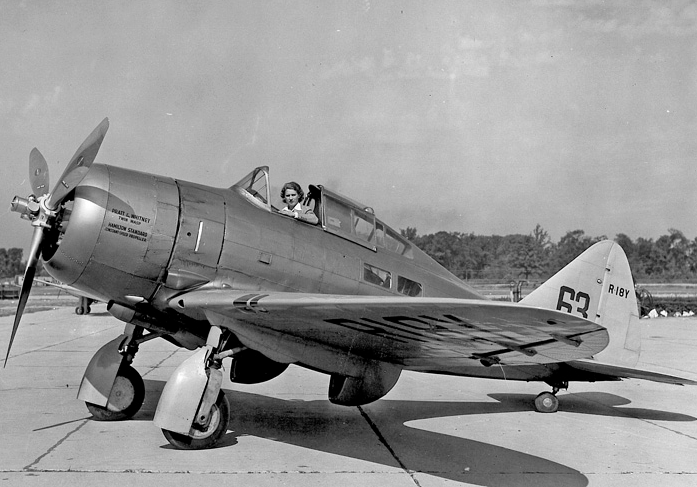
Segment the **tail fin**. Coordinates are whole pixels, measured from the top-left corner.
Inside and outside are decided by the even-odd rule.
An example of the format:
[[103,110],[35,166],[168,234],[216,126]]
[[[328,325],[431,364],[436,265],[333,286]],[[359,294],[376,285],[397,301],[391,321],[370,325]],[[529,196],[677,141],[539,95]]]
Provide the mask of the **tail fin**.
[[595,244],[521,301],[522,304],[564,311],[581,316],[608,329],[610,340],[608,347],[593,357],[604,363],[632,368],[638,361],[641,342],[638,310],[633,281],[628,261],[624,252],[620,246],[612,241],[606,240]]

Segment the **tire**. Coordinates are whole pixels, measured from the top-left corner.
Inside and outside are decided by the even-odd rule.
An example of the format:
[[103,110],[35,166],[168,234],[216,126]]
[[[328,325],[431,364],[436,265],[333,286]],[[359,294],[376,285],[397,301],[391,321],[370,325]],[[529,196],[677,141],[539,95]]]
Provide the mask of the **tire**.
[[552,394],[548,392],[543,392],[536,397],[535,402],[535,407],[538,412],[547,413],[553,413],[557,411],[559,406],[559,402],[557,398]]
[[116,421],[128,419],[132,417],[138,412],[142,405],[145,397],[145,389],[143,380],[139,373],[130,365],[122,365],[118,373],[110,394],[107,405],[103,407],[87,402],[85,403],[89,412],[93,415],[94,419],[101,421]]
[[228,430],[230,411],[230,406],[225,393],[221,390],[211,412],[212,417],[208,428],[204,431],[196,431],[193,436],[178,433],[163,429],[162,432],[169,443],[177,449],[186,450],[198,450],[212,448]]

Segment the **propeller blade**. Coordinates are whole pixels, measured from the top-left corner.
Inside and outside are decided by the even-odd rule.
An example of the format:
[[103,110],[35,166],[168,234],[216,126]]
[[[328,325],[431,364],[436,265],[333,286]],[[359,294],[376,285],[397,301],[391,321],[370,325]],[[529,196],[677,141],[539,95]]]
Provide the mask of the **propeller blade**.
[[55,210],[63,200],[82,180],[87,173],[97,154],[109,126],[108,118],[105,118],[84,141],[70,161],[59,180],[56,184],[47,203],[47,207],[52,210]]
[[38,149],[34,148],[30,153],[29,170],[29,176],[33,194],[38,197],[42,196],[48,192],[49,182],[49,172],[47,163],[45,159]]
[[29,257],[26,268],[20,296],[5,360],[3,367],[6,367],[9,356],[14,339],[30,293],[36,271],[36,267],[40,253],[44,233],[42,227],[36,226],[33,234]]

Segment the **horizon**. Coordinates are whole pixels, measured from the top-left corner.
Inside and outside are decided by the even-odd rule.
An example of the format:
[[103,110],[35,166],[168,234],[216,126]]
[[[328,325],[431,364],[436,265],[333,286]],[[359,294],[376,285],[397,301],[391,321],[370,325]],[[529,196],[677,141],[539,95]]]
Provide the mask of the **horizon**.
[[[423,235],[441,231],[493,235],[528,234],[539,223],[556,242],[569,231],[581,229],[589,236],[657,239],[674,227],[691,240],[697,236],[697,221],[689,210],[696,207],[697,151],[697,3],[677,1],[614,2],[559,0],[445,2],[426,5],[417,1],[353,2],[172,2],[158,1],[110,4],[5,2],[0,6],[0,63],[10,68],[0,80],[0,145],[3,149],[1,192],[9,200],[30,194],[27,171],[30,150],[37,146],[48,160],[53,183],[86,135],[107,115],[112,123],[95,163],[110,164],[212,186],[230,186],[256,166],[269,165],[274,187],[292,179],[304,186],[322,184],[374,208],[379,218],[396,229],[415,228]],[[32,227],[8,210],[0,215],[0,248],[29,248]]]

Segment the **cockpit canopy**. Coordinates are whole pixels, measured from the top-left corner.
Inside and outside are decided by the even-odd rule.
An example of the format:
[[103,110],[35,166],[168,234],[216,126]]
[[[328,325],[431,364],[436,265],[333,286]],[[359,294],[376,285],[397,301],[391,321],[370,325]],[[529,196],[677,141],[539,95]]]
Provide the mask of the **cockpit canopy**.
[[[310,185],[308,193],[303,204],[313,210],[319,220],[319,224],[323,230],[375,251],[379,248],[400,254],[410,258],[413,256],[411,244],[398,233],[376,218],[373,209],[363,205],[330,190],[320,185]],[[270,203],[269,166],[261,166],[256,168],[231,188],[243,196],[251,203],[270,212],[279,211]]]

